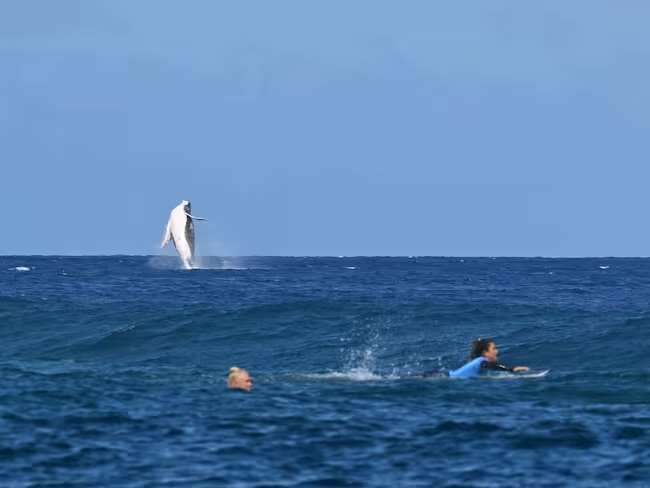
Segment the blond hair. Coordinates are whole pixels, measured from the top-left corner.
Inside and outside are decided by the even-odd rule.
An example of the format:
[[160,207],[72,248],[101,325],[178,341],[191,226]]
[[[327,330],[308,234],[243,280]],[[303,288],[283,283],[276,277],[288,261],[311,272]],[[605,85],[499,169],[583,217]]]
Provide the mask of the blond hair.
[[249,375],[248,371],[242,368],[236,367],[231,367],[228,374],[228,386],[231,387],[233,383],[236,379],[242,375]]

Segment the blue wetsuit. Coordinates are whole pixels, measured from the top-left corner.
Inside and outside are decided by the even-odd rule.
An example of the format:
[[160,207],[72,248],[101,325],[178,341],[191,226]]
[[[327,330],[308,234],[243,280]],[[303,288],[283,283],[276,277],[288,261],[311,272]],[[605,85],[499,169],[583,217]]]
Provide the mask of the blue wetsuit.
[[[492,370],[513,372],[513,369],[496,362],[490,362],[484,357],[481,356],[471,360],[460,368],[448,372],[448,377],[463,379],[471,378],[479,376],[483,370]],[[425,372],[423,376],[437,376],[442,373],[438,370],[432,370],[434,371]]]
[[490,362],[484,357],[480,356],[470,361],[458,369],[450,371],[448,375],[452,378],[459,378],[464,379],[479,376],[482,370],[494,370],[511,372],[514,370],[496,362]]

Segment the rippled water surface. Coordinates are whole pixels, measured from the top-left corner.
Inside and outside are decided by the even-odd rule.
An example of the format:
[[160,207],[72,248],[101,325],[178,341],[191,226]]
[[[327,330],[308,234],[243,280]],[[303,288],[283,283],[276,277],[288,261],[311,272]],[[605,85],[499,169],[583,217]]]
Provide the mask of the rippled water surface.
[[[160,257],[4,257],[0,257],[0,481],[1,486],[455,486],[459,487],[578,486],[650,486],[650,259],[336,258],[204,258],[200,271],[180,271],[175,259]],[[424,370],[457,368],[463,362],[472,338],[494,336],[504,363],[552,371],[540,379],[492,377],[472,380],[418,377]],[[256,386],[251,394],[227,391],[224,375],[233,364],[251,370]]]

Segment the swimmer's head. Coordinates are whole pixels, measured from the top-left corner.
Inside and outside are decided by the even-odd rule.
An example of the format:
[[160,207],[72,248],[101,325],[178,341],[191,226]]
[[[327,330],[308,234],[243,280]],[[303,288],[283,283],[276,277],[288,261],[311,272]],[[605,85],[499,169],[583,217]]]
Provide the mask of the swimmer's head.
[[470,353],[470,360],[480,357],[485,357],[489,361],[497,361],[498,353],[499,352],[493,339],[489,338],[480,338],[472,342]]
[[233,389],[246,391],[250,391],[253,387],[253,382],[247,370],[241,368],[235,367],[231,367],[229,371],[228,378],[228,388]]

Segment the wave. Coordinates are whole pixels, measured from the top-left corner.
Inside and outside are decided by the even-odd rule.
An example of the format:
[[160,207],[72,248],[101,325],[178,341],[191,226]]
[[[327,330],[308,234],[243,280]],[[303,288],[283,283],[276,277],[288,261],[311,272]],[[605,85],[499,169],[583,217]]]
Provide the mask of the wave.
[[[276,372],[299,371],[333,379],[372,380],[407,376],[434,368],[454,369],[464,362],[470,340],[491,335],[499,342],[502,362],[553,370],[553,377],[567,371],[593,372],[605,370],[620,373],[650,369],[645,351],[650,347],[650,318],[644,311],[647,304],[643,292],[632,288],[622,291],[619,283],[604,277],[621,272],[618,265],[599,275],[610,281],[595,282],[591,263],[556,285],[539,290],[539,278],[514,274],[477,277],[486,267],[463,263],[462,271],[451,261],[431,259],[425,268],[412,261],[359,258],[346,263],[334,258],[206,258],[200,264],[210,271],[236,270],[232,273],[166,273],[181,268],[175,256],[150,256],[146,257],[58,258],[33,257],[25,264],[39,272],[22,275],[5,271],[0,286],[0,338],[3,342],[3,358],[131,362],[148,361],[213,364],[217,367],[239,364]],[[16,258],[5,258],[0,269],[18,268]],[[346,266],[363,269],[363,273],[341,270]],[[517,286],[510,285],[510,278],[522,280]]]
[[[396,376],[404,377],[433,367],[451,369],[463,363],[468,343],[474,335],[469,327],[437,327],[424,317],[413,315],[413,310],[370,310],[355,302],[348,303],[335,300],[296,300],[227,309],[210,303],[178,304],[165,310],[154,303],[140,304],[136,300],[116,310],[112,303],[94,304],[48,298],[0,297],[0,319],[4,320],[0,336],[3,341],[5,354],[36,359],[120,360],[135,361],[167,358],[174,361],[196,361],[202,358],[224,357],[237,364],[244,360],[258,365],[271,364],[281,370],[296,368],[312,373],[353,380],[371,380]],[[594,370],[629,371],[637,368],[648,369],[647,350],[650,345],[646,332],[650,324],[650,318],[642,316],[615,323],[595,325],[585,334],[586,327],[569,328],[557,322],[554,326],[540,329],[535,323],[495,335],[502,349],[501,358],[507,364],[524,364],[539,369],[552,368],[555,372]]]
[[305,373],[299,377],[314,380],[324,380],[328,381],[332,380],[341,381],[339,380],[356,381],[378,381],[392,379],[398,379],[398,377],[388,376],[384,376],[362,368],[354,369],[348,371],[321,373]]

